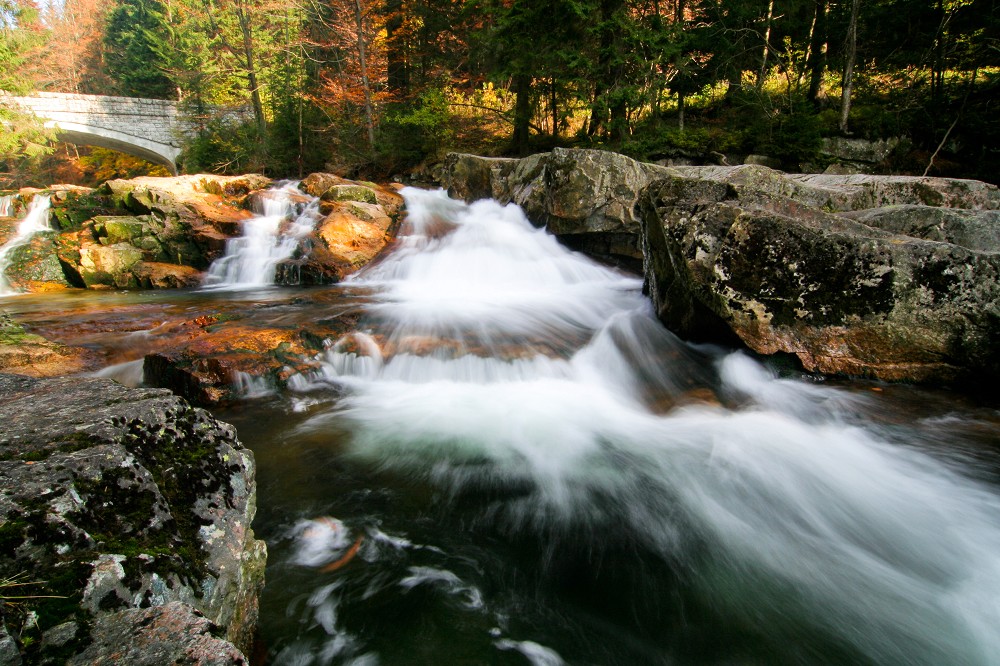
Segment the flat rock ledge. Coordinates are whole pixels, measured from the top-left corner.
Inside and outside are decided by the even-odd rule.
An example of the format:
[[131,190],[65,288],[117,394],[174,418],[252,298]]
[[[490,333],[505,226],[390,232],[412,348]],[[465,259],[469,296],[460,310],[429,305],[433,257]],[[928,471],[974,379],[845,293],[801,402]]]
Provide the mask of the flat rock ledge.
[[442,181],[453,195],[467,200],[488,197],[521,205],[535,224],[546,227],[571,247],[626,265],[640,263],[652,303],[663,324],[687,340],[741,343],[760,354],[793,354],[807,371],[899,381],[946,383],[978,381],[988,386],[1000,371],[1000,189],[980,181],[906,176],[786,174],[760,165],[687,167],[644,164],[610,152],[558,149],[519,160],[452,154],[446,160]]
[[42,379],[0,373],[0,664],[244,664],[256,624],[258,596],[263,583],[266,548],[249,527],[255,512],[254,463],[252,453],[241,445],[233,428],[163,389],[131,389],[107,379],[73,377]]

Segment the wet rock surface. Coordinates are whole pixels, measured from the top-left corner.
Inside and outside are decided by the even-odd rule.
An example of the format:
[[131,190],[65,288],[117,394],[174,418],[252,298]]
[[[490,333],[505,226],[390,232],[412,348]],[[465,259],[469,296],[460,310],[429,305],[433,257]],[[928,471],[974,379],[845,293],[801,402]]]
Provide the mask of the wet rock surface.
[[[0,578],[26,577],[28,600],[2,606],[6,653],[12,642],[20,655],[3,663],[175,663],[120,660],[116,655],[144,644],[159,644],[164,627],[186,627],[164,654],[216,654],[233,661],[190,661],[185,663],[240,663],[236,646],[247,647],[256,621],[257,595],[262,584],[265,548],[249,527],[255,511],[254,457],[238,441],[233,429],[163,389],[129,389],[111,380],[76,377],[45,380],[0,373],[0,555]],[[129,636],[130,645],[124,645],[116,638]],[[147,610],[167,604],[171,607],[161,611]],[[137,615],[128,609],[146,609]]]
[[38,377],[56,376],[78,372],[88,368],[96,362],[94,355],[86,349],[52,342],[39,335],[27,332],[24,328],[5,313],[0,312],[0,372],[11,372]]
[[[258,175],[238,176],[191,175],[166,178],[150,177],[109,181],[97,189],[54,186],[46,190],[23,191],[16,199],[20,211],[38,192],[51,195],[50,224],[53,230],[36,234],[29,242],[14,251],[5,274],[14,290],[32,292],[71,288],[108,289],[153,289],[194,287],[201,284],[207,267],[225,253],[227,240],[241,235],[244,221],[249,219],[263,189],[271,185],[270,179]],[[333,284],[371,261],[390,242],[400,218],[403,199],[393,188],[343,179],[329,174],[313,174],[301,184],[303,191],[321,198],[324,218],[310,235],[303,238],[295,255],[277,267],[276,283],[287,285]],[[18,223],[15,218],[0,218],[0,244],[13,235]]]
[[[784,174],[760,165],[656,167],[598,151],[558,150],[522,160],[489,159],[465,155],[448,156],[445,180],[453,194],[468,199],[490,196],[522,204],[534,221],[551,226],[570,245],[598,255],[640,256],[651,298],[662,322],[689,339],[741,342],[761,354],[787,353],[796,356],[807,370],[893,380],[947,382],[994,376],[1000,368],[1000,248],[997,231],[1000,189],[979,181],[903,176]],[[595,242],[571,242],[574,234],[595,235]],[[607,234],[620,234],[615,243]]]
[[325,341],[337,338],[357,321],[357,316],[348,313],[336,318],[303,324],[298,322],[283,325],[271,319],[255,321],[252,309],[244,314],[226,317],[205,316],[171,325],[176,328],[178,334],[162,340],[157,350],[145,356],[143,364],[144,383],[168,389],[198,405],[213,406],[244,398],[256,390],[271,390],[284,385],[290,376],[317,367],[313,359],[325,349]]
[[368,264],[382,252],[393,238],[402,214],[403,199],[394,188],[381,186],[374,183],[350,181],[331,174],[318,173],[309,175],[299,186],[306,193],[321,199],[322,217],[295,257],[279,264],[277,281],[281,284],[296,285],[316,285],[336,283]]

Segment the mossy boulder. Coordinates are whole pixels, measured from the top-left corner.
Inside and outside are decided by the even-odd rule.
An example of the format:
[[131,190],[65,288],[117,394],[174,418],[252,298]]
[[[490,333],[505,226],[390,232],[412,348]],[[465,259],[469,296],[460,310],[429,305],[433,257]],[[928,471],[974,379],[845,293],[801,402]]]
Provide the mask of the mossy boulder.
[[271,181],[263,176],[226,176],[193,175],[172,177],[145,177],[128,180],[112,180],[104,184],[100,189],[118,209],[129,212],[138,217],[149,216],[164,226],[158,238],[170,260],[203,269],[223,253],[227,237],[238,233],[241,223],[252,215],[247,208],[248,196],[253,191],[267,186]]
[[371,204],[377,204],[377,198],[374,190],[363,185],[353,184],[339,184],[331,187],[322,194],[321,198],[326,201],[338,201],[361,202]]
[[[256,620],[257,598],[262,582],[265,548],[249,528],[255,509],[253,456],[238,441],[233,429],[163,389],[129,389],[111,380],[79,377],[42,380],[0,373],[0,484],[6,491],[0,495],[0,576],[9,577],[30,571],[33,597],[13,608],[4,606],[2,620],[8,635],[17,638],[23,660],[28,663],[75,663],[73,655],[90,654],[90,645],[109,634],[108,622],[128,622],[128,609],[162,606],[175,602],[192,607],[221,628],[224,637],[239,647],[248,648]],[[122,663],[108,657],[99,663]]]
[[90,288],[98,287],[133,288],[140,286],[133,270],[143,258],[143,252],[129,243],[120,242],[112,245],[103,245],[95,243],[88,243],[81,246],[79,252],[79,273],[86,286]]
[[55,232],[43,232],[35,235],[24,244],[12,249],[7,256],[9,262],[4,271],[4,277],[10,287],[17,291],[48,291],[68,288],[74,285],[66,274],[59,258],[59,234]]

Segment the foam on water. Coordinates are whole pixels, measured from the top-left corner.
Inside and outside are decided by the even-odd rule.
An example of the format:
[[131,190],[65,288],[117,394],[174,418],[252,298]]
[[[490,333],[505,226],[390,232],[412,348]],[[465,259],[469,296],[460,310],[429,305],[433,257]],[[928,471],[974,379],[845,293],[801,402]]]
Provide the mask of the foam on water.
[[[747,355],[692,348],[658,325],[640,291],[641,282],[568,251],[543,231],[532,228],[518,208],[484,201],[469,205],[447,199],[444,193],[405,190],[411,231],[394,254],[353,280],[376,294],[364,327],[327,350],[322,371],[295,384],[302,391],[332,384],[347,392],[334,411],[312,417],[302,430],[321,433],[333,419],[354,427],[350,455],[457,492],[483,486],[508,495],[489,515],[507,531],[595,535],[589,548],[598,552],[617,534],[669,567],[726,619],[773,639],[790,660],[803,633],[835,647],[847,660],[915,664],[991,664],[1000,650],[1000,502],[994,492],[919,450],[890,445],[858,422],[860,399],[830,388],[776,377]],[[558,655],[541,646],[504,639],[497,649],[519,651],[535,663],[561,663]]]

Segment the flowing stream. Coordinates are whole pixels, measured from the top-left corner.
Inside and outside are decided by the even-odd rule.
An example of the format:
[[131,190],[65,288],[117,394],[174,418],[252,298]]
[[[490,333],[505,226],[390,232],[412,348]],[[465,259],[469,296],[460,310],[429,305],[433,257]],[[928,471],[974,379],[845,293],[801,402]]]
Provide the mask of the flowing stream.
[[319,199],[305,195],[298,188],[298,182],[286,182],[265,191],[258,200],[260,209],[255,216],[244,222],[242,236],[227,241],[225,254],[211,265],[205,278],[203,288],[218,290],[235,290],[256,289],[274,285],[277,265],[292,257],[299,246],[300,240],[310,232],[319,218]]
[[[27,244],[35,234],[51,230],[48,222],[50,205],[50,198],[46,195],[36,195],[32,200],[24,217],[18,226],[15,235],[2,246],[0,246],[0,296],[9,295],[19,293],[11,287],[5,276],[6,271],[9,266],[14,251],[18,248]],[[7,206],[0,214],[6,216],[9,211],[10,201],[7,201]]]
[[[340,286],[243,294],[204,292],[85,296],[130,325],[140,359],[174,311],[186,317],[254,304],[254,322],[297,323],[361,311],[358,327],[328,344],[313,372],[294,376],[286,393],[248,389],[256,398],[217,411],[255,452],[258,468],[258,533],[270,546],[257,664],[533,664],[742,664],[996,664],[1000,650],[1000,411],[994,401],[943,391],[859,381],[821,381],[733,350],[684,343],[655,321],[638,279],[594,263],[529,224],[519,209],[486,201],[465,205],[440,193],[408,189],[405,230],[392,252]],[[92,330],[84,345],[111,345],[105,330],[67,300],[46,307],[39,301],[15,299],[22,320],[43,333]]]

